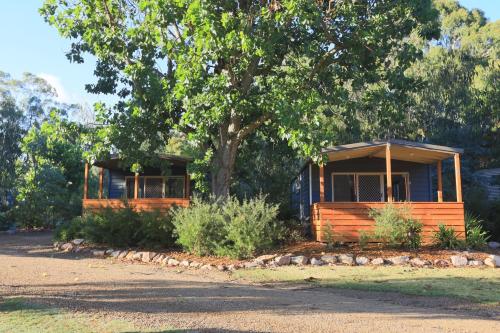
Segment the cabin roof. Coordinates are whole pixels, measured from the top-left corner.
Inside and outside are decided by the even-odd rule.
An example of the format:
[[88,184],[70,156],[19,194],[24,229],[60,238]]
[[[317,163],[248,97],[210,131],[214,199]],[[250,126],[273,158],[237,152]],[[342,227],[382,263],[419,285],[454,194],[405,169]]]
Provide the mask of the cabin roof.
[[391,145],[391,158],[395,160],[400,160],[428,164],[432,164],[451,157],[456,153],[463,153],[462,149],[430,144],[401,140],[379,140],[342,145],[334,146],[322,149],[322,153],[327,155],[329,161],[334,161],[365,157],[374,157],[385,158],[385,146]]
[[[117,154],[111,154],[109,158],[93,162],[93,165],[96,166],[114,170],[123,169],[122,163],[123,159]],[[189,157],[182,156],[169,154],[158,154],[154,157],[164,161],[168,161],[175,165],[184,166],[193,161],[193,159]]]

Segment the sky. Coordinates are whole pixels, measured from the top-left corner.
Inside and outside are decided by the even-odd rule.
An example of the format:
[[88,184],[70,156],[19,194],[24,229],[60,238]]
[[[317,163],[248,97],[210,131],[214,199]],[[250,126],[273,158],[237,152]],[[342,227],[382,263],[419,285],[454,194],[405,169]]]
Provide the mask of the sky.
[[[70,63],[64,55],[69,48],[70,42],[60,37],[55,29],[47,24],[38,13],[38,8],[42,5],[43,0],[1,0],[0,19],[0,71],[7,72],[17,79],[25,72],[30,72],[46,79],[57,91],[60,102],[86,104],[91,105],[96,102],[101,101],[111,103],[116,99],[112,96],[94,95],[86,92],[84,86],[95,81],[93,74],[95,60],[89,57],[84,64]],[[484,11],[486,16],[491,20],[496,20],[500,18],[500,0],[460,0],[461,4],[467,8],[478,8]]]

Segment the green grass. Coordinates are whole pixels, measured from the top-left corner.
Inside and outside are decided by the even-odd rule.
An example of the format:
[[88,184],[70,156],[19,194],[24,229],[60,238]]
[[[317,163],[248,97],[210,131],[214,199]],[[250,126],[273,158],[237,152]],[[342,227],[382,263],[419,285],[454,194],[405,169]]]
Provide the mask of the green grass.
[[430,296],[442,296],[460,298],[475,302],[488,304],[492,303],[500,304],[500,271],[496,269],[459,268],[447,269],[421,269],[406,267],[389,266],[383,267],[352,267],[346,266],[324,267],[309,267],[303,268],[291,266],[272,269],[239,270],[234,273],[234,277],[260,282],[267,282],[308,283],[320,286],[359,290],[399,292],[404,294]]
[[[102,333],[111,332],[139,332],[139,330],[131,323],[125,321],[111,320],[84,314],[76,314],[53,308],[30,304],[22,299],[16,298],[0,300],[0,332],[32,333],[63,333],[70,332],[89,333],[98,332]],[[161,332],[172,332],[167,330]]]

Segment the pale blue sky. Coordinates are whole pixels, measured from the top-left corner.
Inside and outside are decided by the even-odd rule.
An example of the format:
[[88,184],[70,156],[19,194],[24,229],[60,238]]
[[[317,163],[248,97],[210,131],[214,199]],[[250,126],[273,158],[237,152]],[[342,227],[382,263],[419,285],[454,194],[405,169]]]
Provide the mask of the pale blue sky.
[[[0,12],[0,71],[7,72],[18,78],[24,71],[38,74],[48,80],[57,90],[62,101],[74,103],[93,103],[100,100],[111,102],[115,98],[103,96],[98,96],[86,93],[84,84],[94,82],[93,71],[95,62],[90,58],[85,64],[72,64],[66,59],[65,54],[69,47],[69,41],[60,38],[56,30],[45,23],[38,13],[38,9],[43,1],[39,0],[3,0]],[[468,8],[478,8],[484,11],[487,17],[492,20],[500,19],[500,0],[460,0],[461,4]]]

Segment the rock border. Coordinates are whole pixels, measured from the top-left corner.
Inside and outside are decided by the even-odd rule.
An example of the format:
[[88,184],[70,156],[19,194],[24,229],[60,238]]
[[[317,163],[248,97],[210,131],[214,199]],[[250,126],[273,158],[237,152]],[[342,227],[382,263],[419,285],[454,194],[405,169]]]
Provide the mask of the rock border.
[[309,257],[303,255],[283,254],[285,255],[269,254],[260,256],[252,260],[237,264],[223,265],[216,265],[173,257],[161,252],[107,249],[95,249],[85,246],[85,239],[76,239],[70,242],[65,243],[55,242],[53,247],[59,251],[78,253],[85,249],[95,257],[108,258],[130,262],[139,262],[171,267],[179,267],[193,269],[231,271],[239,269],[272,268],[291,265],[300,266],[335,266],[339,265],[348,266],[389,266],[406,266],[426,268],[465,267],[500,267],[500,255],[490,255],[482,260],[473,259],[466,250],[448,258],[437,259],[432,262],[418,257],[398,256],[370,259],[363,256],[355,256],[351,254],[326,254]]

